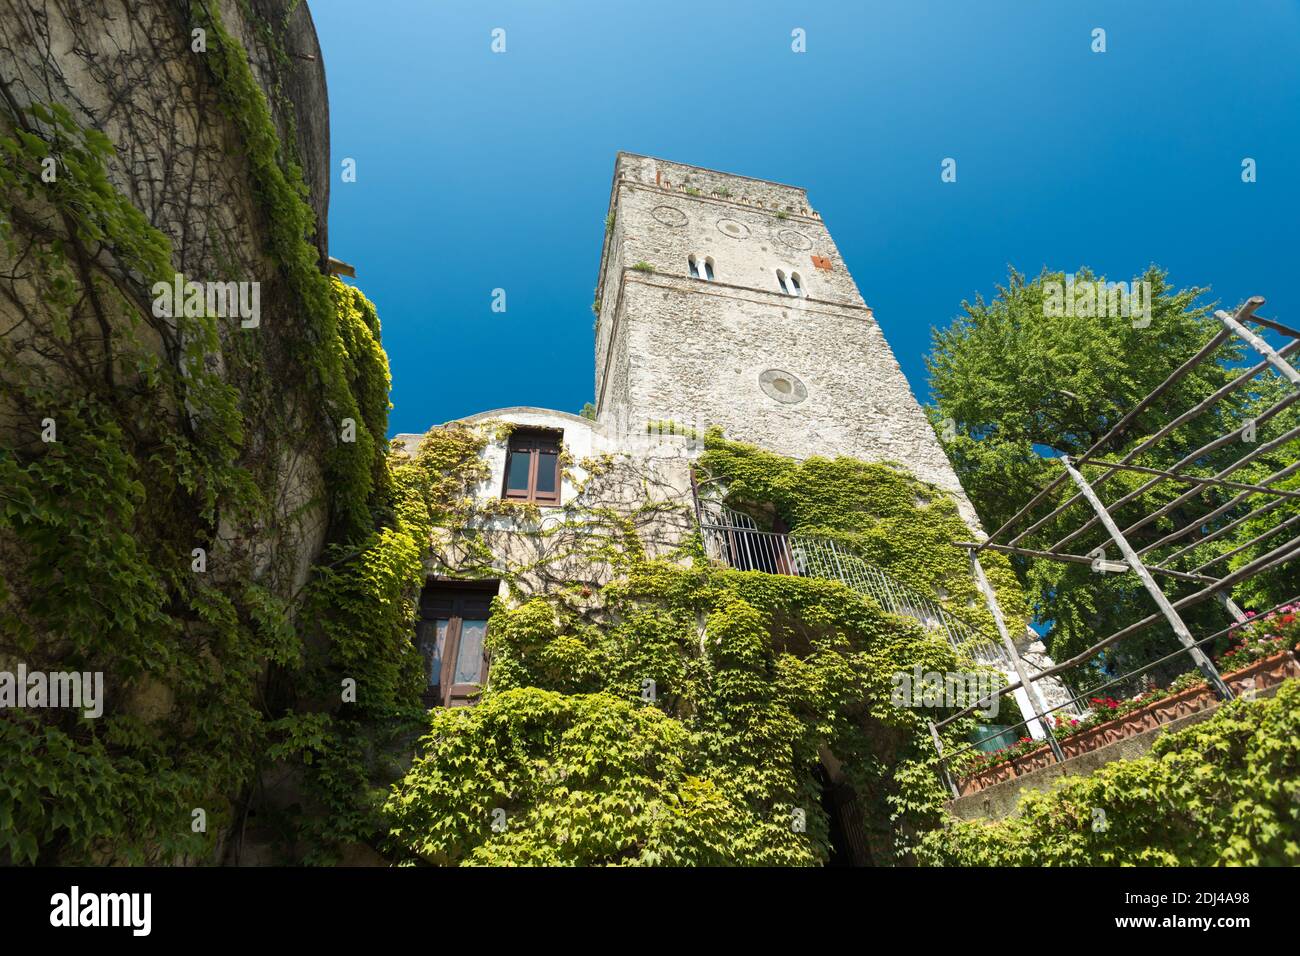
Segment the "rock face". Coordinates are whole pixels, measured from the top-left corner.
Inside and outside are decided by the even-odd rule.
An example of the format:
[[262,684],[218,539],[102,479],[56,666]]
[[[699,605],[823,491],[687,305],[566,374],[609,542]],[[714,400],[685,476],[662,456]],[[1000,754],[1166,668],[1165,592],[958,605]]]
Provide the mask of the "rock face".
[[804,189],[621,152],[617,158],[597,300],[596,381],[597,410],[601,421],[625,421],[629,430],[643,429],[645,421],[673,420],[703,431],[720,424],[728,436],[797,458],[842,456],[900,463],[916,476],[953,494],[972,527],[976,517],[943,451],[819,214],[810,207]]

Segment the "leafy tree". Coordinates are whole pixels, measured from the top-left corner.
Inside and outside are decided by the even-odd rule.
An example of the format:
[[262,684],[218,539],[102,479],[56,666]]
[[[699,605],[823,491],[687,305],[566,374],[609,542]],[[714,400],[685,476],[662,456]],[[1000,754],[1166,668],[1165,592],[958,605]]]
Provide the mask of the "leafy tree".
[[[1199,288],[1173,289],[1165,272],[1152,265],[1141,278],[1151,288],[1149,321],[1077,308],[1072,316],[1049,308],[1052,283],[1064,283],[1064,274],[1044,271],[1030,282],[1014,270],[994,299],[963,302],[964,314],[944,330],[935,330],[928,365],[934,398],[930,414],[967,492],[989,532],[1003,525],[1061,470],[1057,455],[1078,456],[1094,447],[1147,395],[1221,330]],[[1030,593],[1039,619],[1049,623],[1048,646],[1060,660],[1155,609],[1133,574],[1097,574],[1089,566],[1017,559],[1015,564]],[[1173,386],[1165,396],[1100,445],[1097,456],[1114,460],[1236,377],[1259,358],[1234,339]],[[1136,459],[1138,465],[1165,469],[1276,403],[1286,393],[1279,377],[1265,374],[1175,430]],[[1150,476],[1121,471],[1097,486],[1104,501],[1113,502],[1131,492],[1140,492],[1116,513],[1123,529],[1185,493],[1189,487],[1168,482],[1144,491]],[[1126,535],[1139,550],[1226,504],[1235,492],[1210,489],[1179,503],[1168,514]],[[1188,571],[1251,540],[1273,523],[1300,512],[1289,502],[1180,557],[1174,568]],[[1128,669],[1178,647],[1165,627],[1152,627],[1121,643],[1097,665],[1111,671]],[[1283,566],[1240,590],[1237,597],[1264,608],[1299,591],[1295,566]],[[1059,543],[1092,514],[1082,500],[1022,543],[1043,550]],[[1290,441],[1231,476],[1247,483],[1267,477],[1300,457],[1300,444]],[[1191,545],[1270,499],[1251,495],[1173,546]],[[1241,442],[1231,442],[1192,461],[1196,474],[1212,475],[1245,453]],[[1231,620],[1213,601],[1184,614],[1195,634],[1218,630]],[[1095,526],[1062,549],[1080,555],[1102,546],[1109,560],[1121,559],[1103,530]],[[1296,411],[1288,409],[1259,425],[1256,441],[1270,441],[1297,425]],[[1254,546],[1211,569],[1221,575],[1285,541],[1284,534]],[[1075,286],[1104,279],[1084,267],[1076,273]],[[1195,587],[1160,578],[1167,593],[1182,594]],[[1053,501],[1062,503],[1075,489],[1067,483]],[[1091,481],[1101,479],[1103,468],[1084,469]],[[1044,506],[1029,521],[1048,514]]]

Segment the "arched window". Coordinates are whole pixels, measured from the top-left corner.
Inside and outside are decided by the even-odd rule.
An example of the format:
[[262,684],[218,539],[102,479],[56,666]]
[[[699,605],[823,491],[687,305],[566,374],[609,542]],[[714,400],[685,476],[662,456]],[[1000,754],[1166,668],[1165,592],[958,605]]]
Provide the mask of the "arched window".
[[688,258],[689,275],[699,279],[700,273],[696,257],[691,254]]
[[776,274],[780,289],[783,294],[789,294],[789,288],[788,288],[785,274],[783,270],[777,269]]
[[705,278],[711,282],[714,278],[714,263],[712,257],[706,257],[704,264]]
[[790,280],[794,295],[799,296],[803,296],[804,295],[801,278],[797,272],[792,272],[790,275]]

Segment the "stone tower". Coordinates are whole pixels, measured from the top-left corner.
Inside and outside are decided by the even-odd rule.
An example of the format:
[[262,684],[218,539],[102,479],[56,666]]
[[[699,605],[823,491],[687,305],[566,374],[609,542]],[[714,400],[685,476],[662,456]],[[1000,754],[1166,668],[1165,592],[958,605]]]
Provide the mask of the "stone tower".
[[840,455],[902,464],[917,476],[954,494],[968,523],[974,524],[974,514],[936,437],[821,218],[803,189],[628,153],[617,154],[599,281],[595,395],[599,421],[643,430],[646,422],[670,420],[696,427],[720,425],[728,435],[794,458]]

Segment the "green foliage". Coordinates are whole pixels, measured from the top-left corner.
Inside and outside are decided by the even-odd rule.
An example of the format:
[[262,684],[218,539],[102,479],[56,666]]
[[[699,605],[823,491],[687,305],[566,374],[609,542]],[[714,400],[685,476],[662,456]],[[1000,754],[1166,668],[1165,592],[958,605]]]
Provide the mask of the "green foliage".
[[[726,489],[728,503],[769,524],[779,517],[790,530],[842,540],[863,558],[927,595],[948,594],[940,601],[953,614],[995,638],[997,631],[971,576],[967,552],[952,543],[971,538],[952,498],[933,486],[919,481],[898,466],[840,458],[832,460],[816,457],[798,462],[726,439],[714,431],[705,438],[706,449],[699,466],[704,482],[715,482]],[[981,559],[1010,628],[1021,631],[1029,618],[1024,597],[1005,557],[985,554]]]
[[[0,340],[0,373],[7,398],[21,411],[0,450],[0,561],[0,658],[44,669],[104,671],[108,706],[98,721],[65,712],[17,713],[0,724],[7,759],[0,771],[0,858],[26,862],[166,862],[210,859],[218,837],[239,821],[266,761],[302,758],[312,819],[288,828],[285,839],[304,841],[307,860],[326,860],[338,844],[375,831],[380,794],[397,773],[375,754],[398,737],[416,712],[419,668],[408,639],[424,524],[411,529],[393,516],[393,489],[380,437],[387,429],[389,379],[374,309],[360,293],[322,275],[307,236],[315,228],[300,172],[287,158],[242,46],[224,30],[210,5],[195,4],[193,21],[209,29],[212,82],[244,145],[273,267],[285,279],[301,336],[284,337],[305,380],[275,383],[321,413],[295,450],[325,458],[331,543],[300,607],[285,594],[282,563],[300,555],[253,555],[241,547],[277,520],[262,492],[280,479],[260,451],[279,447],[274,418],[253,404],[267,392],[264,355],[221,333],[214,316],[157,318],[148,309],[148,286],[174,280],[170,243],[108,179],[113,144],[57,104],[6,117],[15,133],[0,138],[0,234],[6,257],[27,256],[38,287],[22,334]],[[345,673],[359,684],[357,704],[340,707],[339,680]],[[208,574],[190,569],[192,547],[208,551]],[[57,422],[57,442],[37,442],[45,417]],[[42,159],[53,156],[59,166],[55,182],[41,181]],[[357,442],[338,441],[344,418],[355,420]],[[206,810],[207,832],[192,831],[192,809]]]
[[[395,853],[433,863],[556,863],[585,864],[706,863],[808,865],[826,861],[830,826],[820,804],[823,752],[834,754],[861,799],[874,853],[884,862],[906,858],[916,833],[938,822],[943,799],[923,713],[890,703],[891,675],[915,665],[946,672],[965,667],[946,642],[883,610],[836,582],[624,557],[621,573],[588,600],[561,590],[511,606],[496,602],[487,635],[492,663],[490,684],[476,709],[432,713],[423,753],[387,802]],[[431,431],[416,458],[437,456],[443,464],[427,473],[445,501],[468,483],[457,472],[478,460],[463,430]],[[917,510],[910,479],[888,468],[876,483],[838,490],[858,516],[852,528],[874,529],[866,503],[883,487],[906,489],[879,508],[882,516]],[[796,464],[710,437],[710,473],[738,476]],[[480,557],[495,575],[514,573],[490,553]],[[590,514],[584,520],[588,536],[602,533]],[[449,525],[468,520],[468,513],[442,515]],[[492,828],[493,810],[504,810],[504,827]],[[805,504],[815,514],[818,489]]]
[[[1205,289],[1170,289],[1165,273],[1151,266],[1142,278],[1153,291],[1149,325],[1128,317],[1048,314],[1044,283],[1065,281],[1063,274],[1044,272],[1030,282],[1014,271],[995,299],[963,303],[965,315],[935,335],[928,363],[934,396],[930,414],[962,483],[986,527],[1000,527],[1062,470],[1047,454],[1078,455],[1092,447],[1140,401],[1222,328],[1197,301]],[[1135,575],[1094,573],[1089,566],[1017,559],[1015,564],[1040,620],[1051,622],[1047,645],[1057,660],[1069,657],[1152,610],[1149,599]],[[1267,374],[1180,427],[1136,459],[1135,464],[1164,469],[1285,397],[1284,385]],[[1115,459],[1240,374],[1243,346],[1231,339],[1214,361],[1202,363],[1100,450],[1100,457]],[[1150,476],[1127,472],[1104,478],[1099,467],[1084,471],[1109,503],[1132,493],[1132,501],[1117,512],[1122,527],[1172,502],[1188,488],[1169,483],[1144,491]],[[1128,536],[1139,550],[1225,504],[1233,493],[1212,490],[1197,494]],[[1188,571],[1244,543],[1300,510],[1288,502],[1176,560],[1174,568]],[[1177,649],[1167,631],[1149,630],[1114,647],[1104,664],[1114,674]],[[1278,567],[1240,589],[1235,597],[1262,610],[1294,595],[1298,587],[1293,565]],[[1300,443],[1292,440],[1232,475],[1233,480],[1257,482],[1300,457]],[[1086,505],[1076,505],[1022,544],[1035,549],[1052,546],[1087,517]],[[1214,601],[1184,613],[1193,632],[1210,633],[1231,622]],[[1233,441],[1202,457],[1197,469],[1212,475],[1252,446]],[[1300,424],[1294,407],[1258,424],[1261,443]],[[1068,550],[1082,555],[1101,545],[1114,560],[1120,556],[1098,528],[1071,541]],[[1204,526],[1213,531],[1269,499],[1251,495]],[[1251,547],[1213,570],[1240,567],[1285,539],[1276,537]],[[1162,585],[1179,597],[1186,586],[1162,578]],[[1080,269],[1075,284],[1098,280],[1088,269]],[[1277,487],[1300,487],[1293,475]],[[1074,491],[1068,483],[1060,500]]]
[[644,273],[651,273],[655,272],[655,266],[643,261],[639,261],[632,266],[632,270]]
[[[351,316],[356,303],[343,298],[343,308],[337,308],[330,280],[320,270],[317,250],[307,239],[316,229],[300,167],[285,154],[265,96],[250,68],[244,47],[227,32],[214,6],[190,0],[191,21],[208,29],[209,53],[204,57],[226,114],[240,132],[243,153],[251,166],[253,187],[265,213],[269,253],[285,277],[310,328],[298,346],[302,366],[311,372],[324,399],[324,415],[333,436],[326,454],[326,485],[331,495],[331,518],[336,536],[347,539],[367,532],[373,524],[368,505],[378,456],[382,454],[382,431],[373,432],[371,426],[378,418],[378,381],[364,395],[353,395],[352,387],[362,372],[376,373],[376,369],[345,368],[350,361],[368,361],[356,338],[374,315]],[[355,441],[341,441],[343,422],[349,419],[355,422]],[[387,417],[386,358],[383,362],[383,422]],[[376,320],[370,334],[379,333]],[[358,398],[368,403],[363,411]]]
[[[253,691],[267,660],[291,664],[297,651],[279,603],[217,539],[217,516],[237,528],[265,506],[252,474],[237,461],[246,437],[236,389],[212,371],[208,358],[220,348],[215,318],[177,316],[163,329],[131,290],[101,271],[88,250],[108,249],[119,268],[148,285],[172,280],[170,243],[108,180],[112,146],[101,133],[77,126],[67,109],[58,104],[7,117],[15,135],[0,138],[0,213],[6,257],[30,256],[37,291],[21,331],[0,343],[0,379],[14,415],[0,454],[0,554],[6,573],[0,592],[0,658],[37,669],[103,671],[108,704],[98,721],[65,712],[15,713],[0,726],[6,754],[0,780],[6,799],[5,847],[14,861],[141,862],[200,857],[229,813],[230,799],[250,778],[263,737]],[[196,575],[188,567],[193,547],[202,545],[225,574]],[[191,831],[191,809],[204,808],[212,825],[206,834]],[[42,182],[40,161],[49,155],[58,161],[56,181]],[[57,441],[37,442],[45,418],[57,423]],[[101,319],[95,334],[86,335],[87,302]],[[62,222],[65,237],[49,239],[44,223]]]
[[529,687],[495,693],[474,708],[434,711],[423,753],[387,806],[394,821],[393,838],[428,862],[479,865],[585,865],[596,862],[624,865],[717,865],[734,861],[729,851],[735,834],[745,828],[747,815],[711,783],[690,774],[691,739],[686,727],[653,707],[643,707],[604,693],[569,695]]
[[918,857],[925,864],[970,866],[1113,865],[1292,865],[1300,864],[1300,679],[1284,682],[1272,699],[1226,703],[1207,721],[1159,737],[1147,757],[1108,764],[1088,776],[1064,778],[1052,791],[1025,793],[1016,816],[995,823],[959,821],[924,835]]

